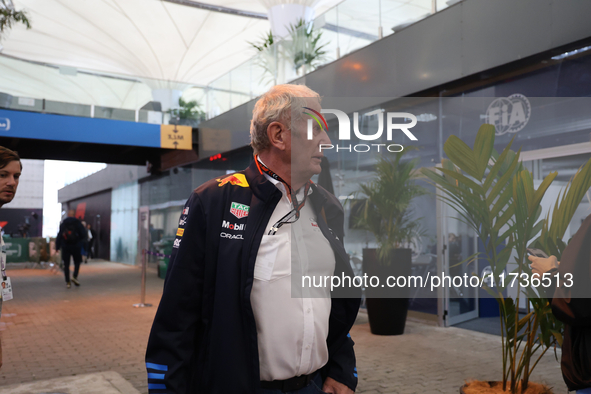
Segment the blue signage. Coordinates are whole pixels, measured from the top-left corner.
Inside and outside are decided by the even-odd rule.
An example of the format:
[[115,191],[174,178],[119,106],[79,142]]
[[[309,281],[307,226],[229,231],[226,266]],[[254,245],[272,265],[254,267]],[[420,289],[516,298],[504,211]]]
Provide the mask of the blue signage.
[[149,124],[115,120],[69,116],[48,114],[0,109],[0,137],[7,137],[87,143],[123,145],[161,148],[161,126],[156,124]]

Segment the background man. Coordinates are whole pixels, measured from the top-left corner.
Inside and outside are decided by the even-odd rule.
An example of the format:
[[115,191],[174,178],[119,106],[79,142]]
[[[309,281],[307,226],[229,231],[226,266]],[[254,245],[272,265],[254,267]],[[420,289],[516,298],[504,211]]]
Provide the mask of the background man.
[[[0,207],[12,201],[15,195],[18,186],[22,168],[22,164],[17,153],[9,149],[0,146]],[[6,253],[3,238],[0,236],[2,267],[2,280],[6,275],[4,269],[6,262]],[[0,344],[0,367],[2,364],[2,352],[1,341]],[[2,300],[0,297],[0,314],[1,316],[2,304]]]
[[[87,231],[79,219],[75,218],[75,210],[68,210],[68,216],[63,221],[60,226],[59,232],[56,238],[56,250],[61,249],[64,268],[65,279],[67,288],[71,288],[71,281],[77,286],[80,286],[80,282],[77,279],[82,258],[81,251],[83,243],[86,241],[86,235]],[[75,269],[74,270],[73,277],[70,279],[70,258],[73,257]]]
[[[591,215],[589,215],[575,234],[562,254],[562,263],[557,261],[556,255],[545,258],[529,256],[533,275],[538,275],[540,279],[548,277],[554,283],[549,288],[544,286],[537,288],[544,292],[551,305],[553,314],[564,323],[564,330],[562,347],[561,367],[563,378],[569,390],[574,391],[578,394],[591,394],[591,255],[589,247],[591,243]],[[557,281],[556,276],[561,279]]]
[[[343,209],[336,198],[310,181],[311,176],[319,173],[322,156],[318,145],[331,142],[325,131],[314,124],[313,138],[308,141],[304,106],[320,111],[319,95],[302,85],[278,85],[261,97],[255,106],[251,126],[251,143],[255,152],[254,161],[246,170],[207,182],[195,190],[185,205],[180,221],[161,301],[151,331],[146,357],[150,390],[165,390],[169,393],[231,393],[235,394],[312,393],[324,392],[338,394],[352,393],[357,383],[353,342],[348,333],[358,312],[359,298],[292,298],[291,267],[307,267],[317,275],[353,275],[343,244]],[[292,248],[303,252],[292,254]]]
[[96,236],[96,233],[94,229],[93,230],[90,223],[88,223],[87,226],[88,247],[87,253],[88,259],[92,259],[95,257],[94,254],[94,244]]

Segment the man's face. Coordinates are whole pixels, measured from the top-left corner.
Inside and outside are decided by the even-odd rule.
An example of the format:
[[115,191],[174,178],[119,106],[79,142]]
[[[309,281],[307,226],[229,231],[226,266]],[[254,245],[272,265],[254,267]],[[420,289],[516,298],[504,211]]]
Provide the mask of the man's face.
[[0,204],[6,204],[12,201],[15,195],[18,186],[19,180],[21,173],[21,167],[19,161],[11,161],[5,167],[0,169]]
[[[315,174],[321,173],[321,160],[324,155],[320,150],[320,144],[330,144],[330,139],[325,131],[319,126],[317,122],[313,121],[313,138],[309,140],[307,134],[308,119],[312,119],[307,115],[302,115],[299,119],[292,121],[291,130],[291,158],[292,178],[308,180]],[[321,108],[318,99],[308,98],[306,106],[320,112]],[[297,111],[301,113],[305,111],[303,108],[292,108],[292,120]]]

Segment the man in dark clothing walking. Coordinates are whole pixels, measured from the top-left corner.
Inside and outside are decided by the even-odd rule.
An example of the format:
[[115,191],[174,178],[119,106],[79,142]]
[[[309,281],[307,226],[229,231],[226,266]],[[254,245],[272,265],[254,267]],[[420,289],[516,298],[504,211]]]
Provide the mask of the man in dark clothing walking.
[[[67,218],[61,223],[59,232],[56,241],[56,249],[62,251],[62,258],[64,265],[65,281],[66,279],[67,288],[71,288],[71,281],[77,286],[80,286],[80,282],[77,279],[82,258],[81,253],[82,244],[86,241],[87,235],[86,236],[87,231],[84,227],[79,219],[75,218],[75,210],[69,210]],[[69,268],[70,264],[70,257],[73,257],[75,266],[73,276],[70,283],[70,272]]]

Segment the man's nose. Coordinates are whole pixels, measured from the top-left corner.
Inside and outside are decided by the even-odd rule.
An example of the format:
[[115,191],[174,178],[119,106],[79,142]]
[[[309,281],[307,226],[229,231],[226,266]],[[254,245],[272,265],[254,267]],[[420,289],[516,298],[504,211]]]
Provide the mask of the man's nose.
[[325,129],[323,127],[319,144],[330,144],[331,142],[330,138],[327,133]]
[[17,183],[17,181],[15,177],[13,176],[7,176],[8,180],[7,185],[11,186],[15,186]]

